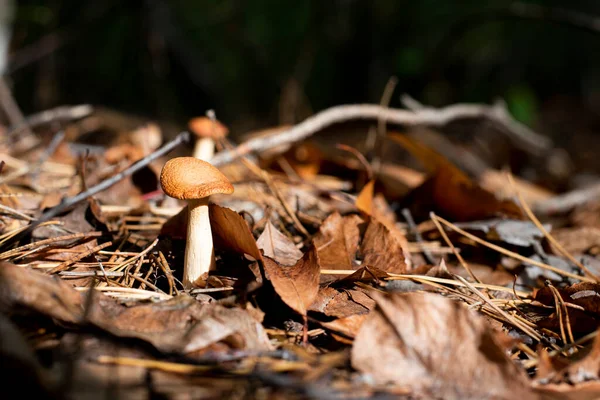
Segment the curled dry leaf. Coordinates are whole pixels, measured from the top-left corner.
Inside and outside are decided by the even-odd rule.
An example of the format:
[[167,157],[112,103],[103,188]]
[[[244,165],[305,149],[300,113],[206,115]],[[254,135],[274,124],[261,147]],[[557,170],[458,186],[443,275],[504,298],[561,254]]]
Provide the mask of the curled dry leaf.
[[247,223],[240,214],[231,209],[214,204],[209,204],[209,210],[212,232],[216,248],[222,248],[231,250],[241,254],[247,254],[258,260],[262,260],[262,255],[258,247],[255,239]]
[[279,296],[288,306],[301,315],[306,316],[307,310],[316,298],[319,286],[320,268],[319,257],[314,243],[304,255],[294,266],[282,266],[274,260],[264,256],[264,264],[266,276],[271,282],[275,291]]
[[360,238],[360,232],[359,225],[364,221],[357,215],[350,215],[342,217],[338,212],[334,212],[327,217],[323,222],[314,238],[314,243],[318,250],[320,262],[323,269],[335,269],[344,270],[355,269],[355,260]]
[[435,294],[419,293],[394,294],[389,296],[374,292],[372,296],[378,304],[362,325],[352,347],[352,364],[354,368],[368,375],[379,385],[391,384],[406,389],[419,398],[470,399],[525,399],[536,398],[530,391],[525,374],[510,360],[501,347],[498,340],[482,318],[459,303]]
[[263,250],[265,256],[268,256],[283,265],[290,266],[295,264],[303,255],[301,251],[297,248],[292,240],[276,229],[270,221],[267,221],[265,228],[256,242],[259,249]]
[[89,323],[120,337],[138,338],[150,343],[162,351],[188,353],[198,351],[209,345],[234,336],[242,340],[236,340],[236,348],[242,347],[251,350],[270,350],[271,346],[262,325],[256,322],[245,310],[237,308],[227,308],[214,304],[201,304],[189,296],[181,295],[166,301],[127,307],[118,303],[113,299],[100,293],[94,292],[88,312],[85,311],[86,297],[62,280],[8,263],[1,263],[0,268],[0,311],[10,311],[18,309],[29,309],[61,322],[72,324]]
[[371,219],[361,242],[360,251],[363,257],[363,265],[373,267],[389,273],[401,274],[406,273],[409,269],[410,256],[402,239],[406,240],[399,232],[395,232],[391,230],[384,224],[374,219]]

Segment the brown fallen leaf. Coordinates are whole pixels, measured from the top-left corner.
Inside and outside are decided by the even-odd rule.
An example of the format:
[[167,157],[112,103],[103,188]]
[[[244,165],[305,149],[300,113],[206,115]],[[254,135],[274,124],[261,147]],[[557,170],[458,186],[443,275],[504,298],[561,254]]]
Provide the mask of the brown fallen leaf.
[[320,312],[329,317],[344,318],[353,315],[362,314],[366,314],[375,306],[375,302],[366,294],[358,290],[345,290],[339,291],[331,287],[321,287],[314,301],[310,306],[308,310]]
[[233,210],[211,203],[209,206],[209,211],[211,224],[211,228],[215,245],[215,248],[228,249],[240,254],[247,254],[251,256],[256,260],[262,260],[262,255],[258,247],[255,239],[247,223],[241,215]]
[[[583,310],[572,307],[567,307],[568,317],[571,329],[576,336],[589,333],[597,329],[600,325],[600,284],[591,282],[584,282],[561,288],[556,288],[564,302],[572,304],[583,308]],[[534,289],[534,299],[545,305],[551,306],[555,307],[555,299],[549,286],[539,289]],[[560,322],[555,312],[549,316],[537,322],[540,327],[551,329],[558,332],[560,328]]]
[[160,236],[164,236],[169,237],[176,240],[185,240],[187,236],[187,226],[189,217],[189,213],[186,205],[176,214],[170,217],[162,226],[160,232]]
[[[561,244],[566,251],[572,254],[582,253],[590,249],[595,248],[597,251],[600,246],[600,229],[595,227],[581,226],[582,227],[560,228],[552,230],[552,235],[557,242]],[[551,248],[553,253],[558,255],[563,254],[550,243]]]
[[358,249],[360,237],[360,230],[359,226],[363,222],[362,218],[354,214],[342,217],[338,212],[334,212],[327,217],[319,228],[319,232],[314,236],[314,243],[318,250],[320,262],[323,269],[334,269],[347,270],[356,268],[354,261],[356,257],[356,253]]
[[375,181],[376,180],[372,179],[362,188],[355,201],[355,204],[358,210],[359,210],[367,215],[372,215],[374,210],[373,204]]
[[437,294],[423,293],[412,293],[385,295],[375,292],[371,294],[378,304],[362,325],[352,347],[352,366],[370,377],[375,383],[383,385],[389,384],[409,390],[411,394],[419,398],[467,399],[528,399],[537,398],[530,390],[526,375],[510,360],[499,344],[498,340],[482,318],[459,303],[445,298]]
[[270,350],[271,345],[261,324],[257,323],[248,312],[240,308],[228,308],[213,303],[201,304],[189,296],[181,295],[165,301],[126,307],[112,298],[97,292],[93,293],[90,308],[86,313],[86,296],[76,290],[60,279],[8,263],[0,263],[0,311],[9,312],[21,309],[34,311],[63,323],[79,325],[88,323],[119,337],[137,338],[152,344],[160,351],[188,353],[196,352],[207,346],[234,336],[241,339],[235,341],[236,348],[241,347],[250,350]]
[[366,230],[360,246],[360,252],[363,257],[362,265],[373,267],[389,273],[404,274],[409,270],[407,260],[410,260],[410,256],[397,233],[393,232],[386,226],[375,219],[371,219]]
[[[577,360],[569,360],[565,357],[559,355],[551,359],[546,352],[544,357],[540,359],[540,366],[536,375],[535,388],[547,398],[558,399],[595,399],[600,398],[600,341],[597,335],[592,344],[586,349],[581,349],[575,356]],[[542,359],[546,365],[542,365]],[[586,354],[581,356],[582,352]]]
[[206,304],[201,304],[190,296],[182,295],[157,303],[136,305],[128,308],[122,307],[109,300],[103,299],[96,303],[97,307],[92,310],[92,322],[122,337],[136,337],[147,341],[163,351],[171,352],[194,353],[234,335],[242,339],[228,342],[235,343],[235,348],[250,350],[266,350],[271,348],[268,339],[261,325],[255,321],[249,313],[239,308],[227,308],[214,303]]
[[304,255],[294,266],[282,266],[274,260],[268,257],[264,257],[264,264],[266,276],[271,282],[275,291],[284,302],[291,308],[302,316],[306,316],[307,310],[313,302],[317,296],[320,273],[319,257],[314,243]]
[[292,240],[283,234],[269,221],[266,222],[265,228],[256,242],[259,249],[263,250],[265,256],[268,256],[283,265],[290,266],[295,264],[303,255],[301,251],[297,248]]
[[501,216],[513,217],[517,219],[524,219],[524,215],[518,205],[511,200],[498,199],[495,195],[482,188],[449,160],[441,154],[412,137],[396,133],[387,134],[393,141],[402,145],[425,166],[428,172],[428,178],[418,187],[413,190],[411,194],[406,197],[406,202],[410,204],[413,215],[418,219],[427,218],[430,210],[455,221],[470,221]]
[[[358,333],[364,321],[368,318],[368,314],[355,314],[350,316],[336,319],[332,321],[322,322],[324,321],[319,322],[320,325],[327,329],[338,333],[348,337],[349,338],[354,338]],[[335,339],[344,343],[351,345],[352,343],[351,341],[345,340],[334,334]]]

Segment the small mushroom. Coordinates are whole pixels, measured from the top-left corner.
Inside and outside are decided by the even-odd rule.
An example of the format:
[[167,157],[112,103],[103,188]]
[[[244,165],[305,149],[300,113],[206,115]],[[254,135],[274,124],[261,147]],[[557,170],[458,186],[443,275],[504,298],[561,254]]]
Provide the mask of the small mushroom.
[[217,120],[213,120],[207,117],[198,117],[190,120],[188,126],[189,130],[196,136],[196,140],[193,155],[196,158],[206,161],[210,161],[215,152],[215,142],[225,137],[229,132],[228,128]]
[[183,277],[183,284],[186,289],[192,288],[201,277],[215,267],[214,251],[209,216],[209,196],[215,194],[231,194],[234,190],[233,186],[225,175],[211,164],[193,157],[177,157],[166,162],[161,171],[160,183],[163,190],[168,196],[178,199],[187,201],[189,215]]

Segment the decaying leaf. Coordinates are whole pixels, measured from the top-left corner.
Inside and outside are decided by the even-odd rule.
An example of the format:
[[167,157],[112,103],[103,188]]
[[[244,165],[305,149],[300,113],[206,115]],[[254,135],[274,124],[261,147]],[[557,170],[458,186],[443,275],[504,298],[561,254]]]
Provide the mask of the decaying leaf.
[[345,290],[339,291],[331,287],[324,287],[319,289],[318,294],[308,310],[313,311],[317,311],[322,313],[327,316],[341,318],[359,314],[366,314],[374,307],[375,303],[367,294],[359,290]]
[[[564,228],[560,228],[552,231],[552,235],[562,246],[567,252],[574,254],[582,253],[591,249],[594,248],[598,250],[600,246],[600,228],[583,226],[582,227]],[[554,254],[560,254],[562,253],[551,244],[552,249]]]
[[222,247],[236,252],[240,254],[247,254],[258,260],[262,260],[262,255],[258,247],[255,239],[247,223],[240,214],[228,208],[214,204],[210,204],[209,208],[211,227],[216,248]]
[[408,272],[407,260],[410,256],[403,245],[398,235],[391,231],[388,227],[374,219],[371,219],[366,230],[360,246],[360,252],[363,257],[363,265],[373,267],[389,273],[402,274]]
[[207,346],[235,335],[242,340],[235,341],[237,347],[255,350],[269,350],[271,346],[261,324],[257,323],[244,309],[228,308],[214,304],[201,304],[189,296],[181,295],[166,301],[127,307],[100,293],[94,293],[89,309],[86,313],[86,297],[61,280],[44,274],[3,262],[0,266],[0,311],[8,312],[23,309],[31,310],[64,323],[76,324],[89,323],[120,337],[136,338],[149,342],[161,351],[188,353],[198,351]]
[[468,221],[491,218],[501,215],[523,220],[523,214],[519,207],[511,200],[498,199],[495,195],[482,188],[445,157],[412,137],[391,132],[388,136],[394,141],[400,144],[424,164],[429,173],[428,178],[417,188],[413,190],[412,195],[407,197],[407,201],[418,208],[412,213],[421,218],[428,215],[429,211],[433,211],[455,221]]
[[[341,318],[336,319],[332,321],[323,322],[319,322],[320,325],[327,329],[341,334],[350,338],[354,338],[358,333],[364,321],[368,318],[368,314],[355,314],[347,317]],[[352,344],[351,342],[344,340],[340,340],[345,343]],[[335,338],[339,340],[341,338]]]
[[334,212],[326,218],[323,222],[314,238],[314,243],[318,250],[321,268],[326,269],[332,269],[347,270],[356,268],[354,262],[359,245],[360,235],[359,225],[364,221],[357,215],[350,215],[342,217],[338,212]]
[[313,245],[295,265],[287,267],[281,265],[271,258],[264,257],[264,266],[267,277],[271,282],[276,292],[279,296],[288,306],[301,315],[306,316],[307,310],[317,296],[320,273],[319,257],[315,246]]
[[303,255],[301,251],[296,247],[292,240],[276,229],[270,221],[267,221],[264,230],[256,242],[259,249],[263,250],[265,256],[267,256],[286,266],[294,265]]
[[[546,371],[538,371],[534,385],[537,391],[543,394],[545,398],[560,399],[596,399],[600,397],[600,341],[597,335],[593,342],[588,349],[582,349],[574,356],[579,358],[568,363],[568,360],[563,360],[561,356],[555,357],[555,360],[550,360],[546,352],[544,363],[549,365],[538,367],[538,370],[544,369]],[[580,355],[587,351],[586,355]]]
[[[565,303],[569,303],[577,307],[567,307],[570,327],[572,331],[575,335],[587,334],[597,329],[600,325],[600,284],[589,282],[582,282],[563,288],[556,288],[562,299]],[[535,291],[534,298],[541,303],[550,306],[555,306],[555,298],[550,287],[545,287]],[[537,322],[539,326],[559,332],[560,327],[560,322],[555,312],[547,317]]]
[[385,295],[374,292],[372,296],[378,304],[362,325],[352,347],[352,366],[368,376],[379,384],[389,384],[406,389],[419,398],[483,399],[526,399],[535,398],[530,391],[526,377],[508,357],[483,319],[459,303],[435,294],[415,293]]

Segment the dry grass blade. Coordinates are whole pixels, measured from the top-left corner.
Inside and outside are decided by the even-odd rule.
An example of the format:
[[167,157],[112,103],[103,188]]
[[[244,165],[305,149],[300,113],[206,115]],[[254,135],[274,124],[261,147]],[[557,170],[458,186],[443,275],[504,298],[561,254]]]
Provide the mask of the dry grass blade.
[[524,199],[521,193],[517,188],[515,184],[514,179],[510,173],[506,173],[510,184],[516,194],[520,204],[528,217],[551,243],[566,257],[574,264],[592,278],[596,281],[599,281],[600,279],[579,261],[574,258],[569,252],[565,250],[563,246],[547,231],[534,214],[529,206]]
[[596,282],[596,280],[585,276],[583,276],[568,272],[544,263],[536,261],[524,256],[488,242],[473,235],[456,226],[448,221],[438,216],[432,216],[436,219],[449,228],[477,243],[487,247],[500,253],[526,263],[531,264],[556,273],[560,275],[587,282]]
[[430,214],[431,219],[442,236],[444,240],[451,249],[453,253],[463,267],[468,273],[475,282],[481,283],[481,281],[477,278],[461,255],[459,253],[449,239],[446,233],[440,225],[434,213],[432,211]]
[[112,245],[112,242],[109,241],[94,247],[88,251],[82,253],[60,264],[56,267],[48,272],[49,274],[53,274],[63,270],[67,268],[71,265],[78,261],[99,251],[103,249]]

